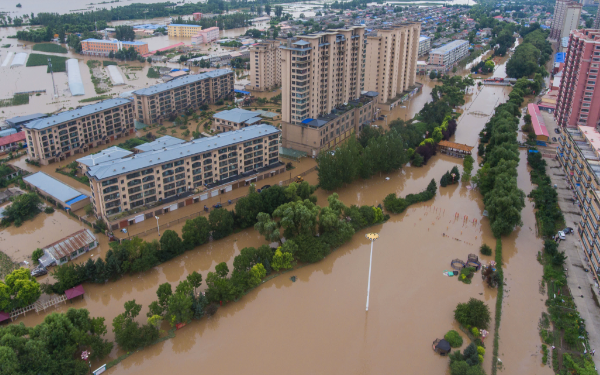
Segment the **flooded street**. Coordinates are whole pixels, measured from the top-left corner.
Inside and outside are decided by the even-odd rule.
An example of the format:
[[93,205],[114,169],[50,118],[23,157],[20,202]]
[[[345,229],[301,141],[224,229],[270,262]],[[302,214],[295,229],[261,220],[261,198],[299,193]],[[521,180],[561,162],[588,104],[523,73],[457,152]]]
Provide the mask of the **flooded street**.
[[[486,264],[494,258],[478,254],[481,244],[495,245],[480,193],[460,183],[439,189],[434,200],[411,206],[402,214],[393,216],[387,223],[356,233],[352,240],[318,263],[310,264],[270,280],[235,302],[226,304],[211,318],[193,322],[177,332],[176,337],[136,352],[107,372],[111,374],[135,374],[194,373],[200,370],[222,374],[239,373],[260,367],[264,374],[300,374],[382,374],[402,372],[409,374],[443,374],[448,372],[448,359],[432,353],[431,343],[451,329],[459,330],[452,314],[456,306],[472,297],[484,300],[494,315],[496,291],[484,285],[478,272],[469,286],[442,274],[455,258],[466,260],[469,254],[477,254]],[[538,291],[542,268],[535,259],[542,242],[536,235],[532,203],[528,202],[522,214],[524,226],[503,240],[506,285],[500,336],[500,356],[506,374],[550,374],[551,369],[541,367],[537,321],[544,308],[543,295]],[[176,284],[195,270],[205,277],[219,262],[227,262],[231,270],[234,257],[245,247],[262,245],[266,241],[254,229],[246,229],[221,240],[201,246],[149,271],[105,284],[85,284],[85,297],[57,307],[56,311],[65,311],[71,307],[88,309],[92,317],[105,316],[109,332],[105,337],[113,341],[111,321],[124,310],[123,303],[133,299],[143,307],[138,321],[142,322],[160,284],[166,282]],[[438,181],[445,172],[457,165],[462,173],[462,160],[438,153],[424,168],[407,167],[393,173],[354,183],[336,191],[346,205],[378,205],[390,192],[402,196],[423,191],[431,179]],[[37,248],[78,230],[84,225],[60,211],[50,215],[42,214],[19,228],[12,227],[0,232],[0,247],[16,260]],[[510,88],[498,86],[471,87],[453,141],[477,147],[479,133],[492,114],[495,106],[507,99]],[[430,93],[436,82],[419,75],[423,91],[388,114],[388,120],[411,118],[431,99]],[[201,211],[203,205],[195,204],[161,216],[161,231],[171,229],[181,233],[184,222],[166,226],[169,221]],[[13,164],[31,171],[42,170],[88,194],[89,188],[69,177],[55,173],[56,164],[40,168],[27,165],[22,157]],[[377,232],[381,236],[374,246],[369,313],[365,312],[370,243],[364,236],[367,232]],[[306,158],[294,163],[295,169],[260,183],[273,185],[309,169],[315,165],[315,160]],[[522,152],[518,180],[520,188],[527,194],[531,189],[524,151]],[[104,256],[108,248],[106,237],[99,234],[100,246],[74,261],[81,264],[91,256]],[[205,201],[208,205],[245,195],[244,188]],[[492,328],[486,343],[485,370],[489,373],[491,366],[493,334]],[[44,320],[44,313],[19,318],[16,322],[34,325]],[[153,228],[155,223],[149,220],[128,228],[133,234]],[[93,369],[125,353],[115,350],[107,360],[92,364]],[[324,206],[329,192],[317,190],[318,204]],[[313,172],[304,177],[312,184],[317,184],[317,173]],[[158,239],[157,232],[142,237],[147,241]],[[470,218],[467,222],[454,219],[455,213]],[[60,163],[65,165],[85,154],[79,154]],[[258,341],[268,341],[268,353]],[[136,85],[147,81],[144,72]],[[502,63],[496,70],[501,75],[504,68]],[[300,367],[289,365],[302,360]],[[268,98],[278,93],[262,93]],[[81,75],[89,74],[86,66]]]

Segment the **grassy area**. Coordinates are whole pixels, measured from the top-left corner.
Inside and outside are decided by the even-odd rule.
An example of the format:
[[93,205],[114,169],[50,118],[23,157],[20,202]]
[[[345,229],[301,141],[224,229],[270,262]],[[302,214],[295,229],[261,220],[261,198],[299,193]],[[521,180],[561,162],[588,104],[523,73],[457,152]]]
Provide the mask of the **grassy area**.
[[32,48],[32,50],[37,51],[55,53],[67,53],[67,49],[65,48],[60,45],[52,43],[42,43],[40,44],[35,44]]
[[10,44],[5,44],[1,45],[1,48],[8,48],[12,45]]
[[12,97],[14,98],[0,100],[0,107],[7,107],[20,105],[29,104],[29,95],[27,94],[16,94]]
[[105,59],[102,63],[104,67],[111,65],[117,65],[117,62],[113,61],[106,61]]
[[[66,72],[66,63],[67,57],[49,55],[32,53],[30,54],[26,64],[27,67],[38,66],[48,66],[48,58],[51,58],[54,73],[55,72]],[[48,74],[50,72],[49,67],[47,70]]]
[[112,96],[110,95],[101,95],[97,96],[80,100],[79,101],[80,103],[84,103],[98,101],[112,98]]
[[157,69],[150,67],[147,73],[147,77],[150,78],[160,78],[160,73],[159,75],[158,69]]

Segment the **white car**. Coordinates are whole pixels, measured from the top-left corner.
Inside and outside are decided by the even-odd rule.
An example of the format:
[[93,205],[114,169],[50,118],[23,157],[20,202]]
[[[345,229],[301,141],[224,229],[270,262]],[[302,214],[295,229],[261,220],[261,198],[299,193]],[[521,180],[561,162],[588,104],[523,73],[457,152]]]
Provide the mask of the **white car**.
[[560,231],[558,232],[558,236],[561,240],[565,240],[566,238],[566,236],[564,232],[562,231]]

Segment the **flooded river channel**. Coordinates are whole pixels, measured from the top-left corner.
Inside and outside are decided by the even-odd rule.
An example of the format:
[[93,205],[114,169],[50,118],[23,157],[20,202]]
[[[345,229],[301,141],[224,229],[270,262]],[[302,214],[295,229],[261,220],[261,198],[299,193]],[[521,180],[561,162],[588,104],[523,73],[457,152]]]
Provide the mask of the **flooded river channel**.
[[[452,317],[456,304],[472,297],[483,300],[494,313],[496,291],[484,285],[478,272],[469,286],[443,274],[454,258],[466,260],[469,253],[479,254],[481,244],[495,245],[480,193],[460,184],[439,189],[434,200],[415,205],[381,225],[356,233],[352,240],[318,263],[305,266],[267,281],[237,302],[225,304],[213,317],[193,322],[177,332],[175,337],[135,353],[108,371],[112,374],[149,374],[209,372],[223,374],[248,372],[300,374],[444,374],[448,373],[448,359],[432,353],[431,343],[451,329],[460,330]],[[532,202],[528,201],[522,215],[524,225],[503,241],[506,284],[500,338],[500,356],[506,374],[551,374],[550,368],[542,367],[537,322],[544,307],[543,296],[538,289],[543,267],[535,259],[542,242],[536,235]],[[57,307],[58,312],[71,307],[88,309],[92,315],[105,317],[109,332],[106,338],[113,340],[111,325],[113,318],[124,311],[124,302],[134,299],[143,306],[139,319],[143,320],[159,284],[166,282],[176,284],[195,270],[204,276],[220,262],[227,262],[231,270],[234,257],[246,246],[261,246],[266,241],[254,229],[248,229],[188,252],[145,273],[125,277],[105,285],[85,284],[85,298]],[[357,182],[336,191],[345,204],[378,205],[391,192],[402,196],[423,191],[431,179],[437,180],[456,164],[462,172],[462,160],[438,154],[424,168],[406,167],[400,171]],[[476,147],[479,133],[497,105],[507,99],[510,88],[491,86],[480,88],[474,87],[467,96],[454,141]],[[428,101],[433,84],[427,77],[420,77],[424,89],[403,108],[396,108],[388,119],[411,117]],[[374,247],[369,313],[365,312],[370,243],[364,236],[369,231],[380,233]],[[0,237],[0,244],[23,237],[27,250],[46,240],[27,239],[28,234],[15,228]],[[523,151],[518,171],[518,185],[528,194],[532,188]],[[491,366],[493,329],[486,341],[485,371],[489,373]],[[16,321],[29,325],[40,324],[45,314],[31,314]],[[292,173],[314,167],[313,159],[303,159]],[[318,205],[326,205],[329,192],[317,190]],[[58,214],[40,217],[36,227],[42,228]],[[94,254],[102,255],[108,247],[103,241]],[[310,183],[317,183],[315,172],[305,176]],[[66,231],[79,225],[73,218]],[[181,233],[182,223],[169,228]],[[125,353],[114,350],[109,360]],[[479,256],[487,264],[493,256]],[[157,238],[155,233],[143,238],[149,240]]]

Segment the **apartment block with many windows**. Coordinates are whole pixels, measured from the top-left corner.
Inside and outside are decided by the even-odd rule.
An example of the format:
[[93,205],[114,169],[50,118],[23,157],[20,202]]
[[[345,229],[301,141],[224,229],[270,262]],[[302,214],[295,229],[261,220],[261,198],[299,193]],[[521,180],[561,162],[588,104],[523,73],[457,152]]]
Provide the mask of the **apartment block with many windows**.
[[469,42],[464,40],[455,40],[435,49],[432,49],[429,53],[429,58],[428,63],[431,65],[437,65],[446,68],[451,66],[458,62],[469,54]]
[[250,83],[245,88],[249,90],[260,91],[268,91],[281,86],[281,57],[280,40],[267,40],[263,42],[253,45],[250,49]]
[[109,99],[97,103],[84,106],[73,110],[62,112],[52,116],[32,121],[24,125],[28,146],[27,150],[29,159],[36,160],[45,165],[62,160],[72,155],[84,152],[93,147],[106,144],[123,136],[134,133],[134,107],[132,101],[128,99]]
[[557,149],[558,158],[564,170],[573,192],[573,197],[581,211],[581,219],[577,226],[577,230],[588,262],[597,280],[600,273],[600,243],[598,235],[600,224],[600,133],[592,126],[579,126],[575,128],[567,128],[559,137],[559,145]]
[[575,1],[567,0],[556,0],[555,7],[550,32],[549,39],[555,40],[559,40],[563,37],[568,36],[571,31],[578,28],[581,16],[582,4]]
[[367,34],[365,79],[364,86],[365,90],[379,92],[379,105],[388,105],[384,109],[389,110],[399,102],[405,91],[410,91],[415,84],[420,32],[420,23],[405,23],[375,30]]
[[199,25],[187,24],[171,24],[167,26],[168,32],[168,37],[188,37],[190,38],[196,35],[203,28]]
[[590,29],[582,29],[571,32],[565,59],[565,64],[559,90],[556,107],[555,116],[558,125],[562,127],[574,127],[578,125],[596,126],[600,125],[600,106],[596,105],[600,102],[600,90],[596,89],[600,67],[600,30]]
[[140,153],[130,157],[93,166],[87,172],[92,192],[92,200],[96,215],[103,218],[112,227],[115,222],[121,227],[131,224],[129,217],[143,215],[154,216],[185,205],[202,201],[206,199],[252,183],[285,170],[284,164],[279,161],[279,140],[280,130],[270,125],[258,125],[225,133],[213,137],[203,138],[153,151]]
[[138,121],[148,124],[156,123],[172,114],[179,114],[190,108],[196,109],[203,104],[212,104],[219,100],[232,97],[234,89],[234,73],[228,69],[219,69],[210,72],[182,77],[165,83],[134,91],[135,110]]
[[103,56],[108,56],[111,52],[115,53],[120,50],[132,48],[141,55],[149,53],[148,45],[146,42],[138,41],[127,41],[109,40],[91,39],[87,39],[80,42],[82,49],[81,53],[86,55]]

